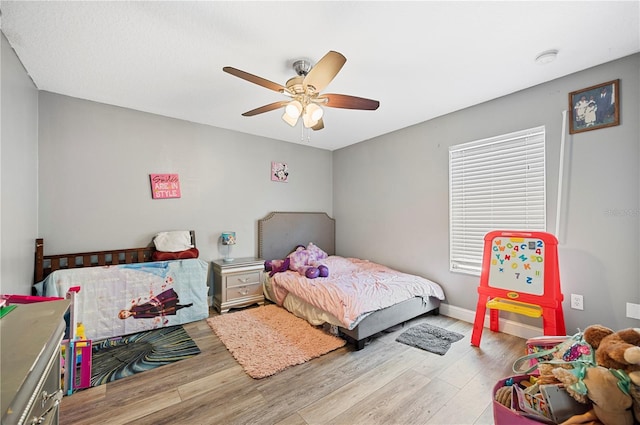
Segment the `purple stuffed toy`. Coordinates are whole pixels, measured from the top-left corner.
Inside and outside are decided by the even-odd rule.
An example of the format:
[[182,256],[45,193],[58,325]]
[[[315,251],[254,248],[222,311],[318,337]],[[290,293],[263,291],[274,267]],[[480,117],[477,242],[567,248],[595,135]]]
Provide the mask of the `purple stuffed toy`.
[[306,248],[302,245],[298,245],[295,250],[286,258],[282,260],[269,260],[265,261],[265,271],[269,272],[269,276],[272,277],[277,273],[289,270],[296,271],[301,275],[313,280],[318,277],[328,277],[329,271],[328,266],[318,263],[329,256],[326,253],[310,242]]
[[267,260],[265,263],[265,271],[269,272],[269,276],[272,277],[277,273],[287,271],[289,268],[290,263],[290,259],[288,257],[283,260]]
[[288,268],[293,271],[297,271],[301,275],[310,279],[314,279],[318,277],[328,277],[328,268],[323,265],[319,265],[320,261],[328,257],[326,253],[312,243],[309,243],[307,247],[300,245],[297,246],[295,251],[290,254],[287,258],[291,260]]

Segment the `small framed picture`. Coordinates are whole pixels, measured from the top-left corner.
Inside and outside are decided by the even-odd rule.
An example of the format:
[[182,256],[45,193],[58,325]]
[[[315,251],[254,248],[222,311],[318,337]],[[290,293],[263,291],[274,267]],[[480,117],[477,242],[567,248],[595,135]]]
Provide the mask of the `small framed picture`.
[[570,128],[570,134],[573,134],[597,129],[619,125],[620,102],[619,101],[619,84],[620,80],[618,79],[569,93],[569,111],[571,111]]
[[271,180],[279,182],[288,182],[288,168],[286,163],[278,162],[271,162]]
[[152,199],[157,199],[180,198],[181,194],[180,183],[178,174],[150,174],[150,181],[151,185]]

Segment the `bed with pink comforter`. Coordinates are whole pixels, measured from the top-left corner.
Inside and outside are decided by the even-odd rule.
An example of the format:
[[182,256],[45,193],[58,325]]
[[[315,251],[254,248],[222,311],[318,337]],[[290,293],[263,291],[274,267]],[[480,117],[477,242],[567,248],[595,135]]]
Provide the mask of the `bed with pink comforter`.
[[338,256],[330,256],[319,261],[328,267],[330,276],[309,279],[297,272],[290,270],[274,274],[270,281],[275,303],[283,305],[288,295],[292,294],[297,298],[323,311],[327,312],[337,319],[342,327],[351,330],[365,317],[371,313],[416,297],[444,299],[444,293],[440,285],[422,277],[400,272],[379,264],[355,258],[346,258]]
[[[427,314],[438,314],[440,303],[445,298],[441,286],[423,277],[403,273],[365,260],[336,256],[335,241],[335,220],[322,212],[273,212],[258,221],[259,257],[265,259],[265,272],[264,291],[267,298],[315,326],[334,325],[342,336],[355,343],[356,350],[362,349],[373,335],[417,317]],[[308,267],[316,267],[316,273],[322,263],[329,269],[328,277],[305,278]]]

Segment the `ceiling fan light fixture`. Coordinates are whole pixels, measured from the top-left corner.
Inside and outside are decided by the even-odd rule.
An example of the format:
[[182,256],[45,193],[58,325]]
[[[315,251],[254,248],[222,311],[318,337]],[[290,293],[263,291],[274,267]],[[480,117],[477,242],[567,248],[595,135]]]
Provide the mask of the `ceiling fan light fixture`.
[[299,117],[292,117],[285,112],[282,117],[283,120],[288,124],[293,127],[297,124],[298,118]]
[[290,102],[289,102],[285,108],[285,114],[291,118],[294,119],[298,120],[297,119],[300,115],[301,114],[303,109],[302,105],[299,101],[295,100],[294,100]]
[[307,106],[306,110],[306,114],[309,114],[311,120],[316,122],[320,120],[323,116],[323,109],[316,104],[312,103]]
[[323,110],[318,105],[314,104],[309,104],[305,109],[303,116],[303,120],[304,126],[308,128],[312,128],[318,124],[323,115]]
[[311,128],[317,124],[318,122],[311,119],[311,116],[308,114],[304,114],[303,117],[303,123],[306,128]]

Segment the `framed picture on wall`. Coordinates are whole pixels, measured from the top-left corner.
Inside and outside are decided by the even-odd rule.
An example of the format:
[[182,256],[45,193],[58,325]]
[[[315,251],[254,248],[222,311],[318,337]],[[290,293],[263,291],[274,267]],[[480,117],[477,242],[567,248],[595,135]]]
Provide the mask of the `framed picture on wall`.
[[289,173],[287,164],[282,162],[277,162],[273,161],[271,164],[271,180],[279,182],[288,182],[288,177]]
[[618,79],[569,93],[569,111],[571,111],[570,128],[570,134],[573,134],[608,127],[619,125],[619,115],[620,111],[619,94],[619,84],[620,80]]
[[181,194],[179,176],[178,174],[149,174],[151,186],[152,199],[159,199],[180,198]]

